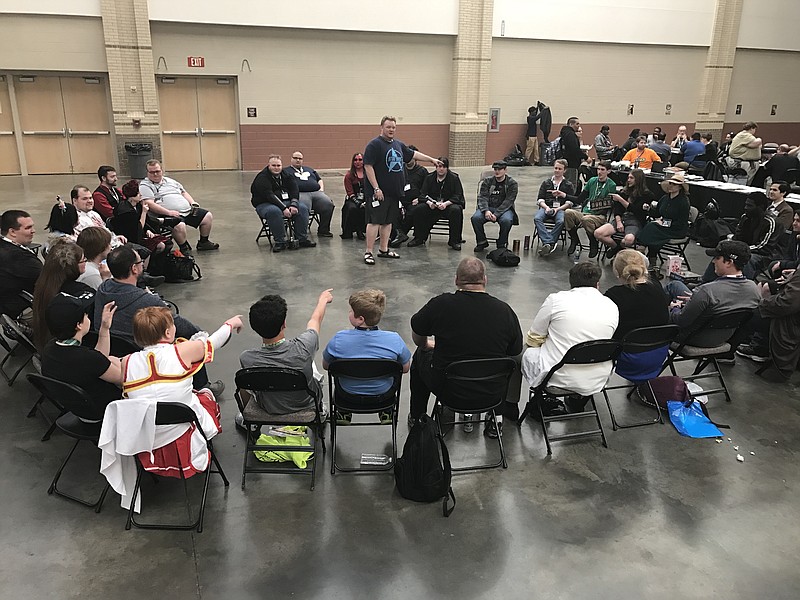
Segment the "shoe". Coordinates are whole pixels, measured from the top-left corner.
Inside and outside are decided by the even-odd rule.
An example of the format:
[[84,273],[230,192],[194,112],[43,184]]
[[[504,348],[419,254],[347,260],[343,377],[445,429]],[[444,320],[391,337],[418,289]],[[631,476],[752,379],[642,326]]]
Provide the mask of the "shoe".
[[503,424],[502,420],[497,422],[497,427],[495,427],[495,423],[491,416],[487,414],[486,422],[483,433],[483,435],[491,439],[496,439],[502,435]]
[[596,257],[599,253],[599,245],[596,239],[590,240],[588,257],[591,259]]
[[379,420],[382,425],[391,425],[393,422],[393,415],[391,411],[382,411],[378,413]]
[[[542,413],[545,417],[565,415],[568,414],[567,408],[562,400],[556,397],[546,395],[543,400],[542,405]],[[538,420],[539,416],[538,411],[533,410],[528,414],[534,415],[534,419]]]
[[224,392],[225,386],[224,382],[221,380],[215,380],[217,381],[207,383],[205,388],[212,392],[215,398],[219,396]]
[[420,239],[415,237],[408,242],[407,246],[409,247],[413,247],[420,246],[425,244],[425,240]]
[[546,257],[550,255],[551,254],[553,250],[553,246],[550,244],[545,244],[542,248],[540,252],[541,257]]
[[416,422],[416,419],[409,413],[407,417],[407,424],[409,429],[411,429]]
[[448,246],[454,250],[459,251],[461,251],[462,247],[461,243],[455,242],[448,242]]
[[378,258],[399,259],[400,255],[392,251],[387,249],[386,251],[380,250],[378,252]]
[[178,247],[180,248],[179,249],[182,254],[186,256],[192,256],[192,248],[188,241]]
[[244,424],[244,420],[243,416],[241,412],[237,412],[237,413],[234,418],[235,427],[245,432],[247,432],[247,428]]
[[[768,351],[757,348],[747,344],[742,344],[737,349],[735,353],[739,355],[759,363],[769,362],[770,358]],[[718,357],[718,362],[720,362]]]
[[219,244],[212,242],[209,240],[199,240],[196,247],[198,251],[206,251],[215,250],[219,249]]
[[[465,422],[463,427],[464,433],[472,433],[474,430],[474,423],[470,422]],[[469,420],[473,418],[473,414],[464,414],[464,418],[465,420]]]
[[571,414],[584,412],[585,407],[590,399],[590,396],[570,395],[565,398],[564,402],[567,412]]
[[409,240],[409,238],[407,234],[401,231],[398,231],[397,235],[394,239],[389,242],[389,247],[393,248],[397,248],[401,246],[405,242]]
[[273,254],[274,253],[279,253],[286,249],[286,243],[280,242],[276,242],[278,243],[275,243],[272,249]]
[[613,259],[616,254],[622,249],[621,246],[617,245],[617,246],[607,248],[605,256],[606,259]]
[[344,426],[351,424],[352,420],[352,413],[336,410],[335,415],[336,424]]
[[317,244],[309,239],[303,239],[305,240],[300,240],[298,244],[299,248],[309,248],[316,247]]
[[318,237],[324,237],[329,238],[333,237],[333,233],[329,231],[319,231],[319,229],[317,233]]
[[154,288],[162,284],[165,280],[165,276],[152,276],[147,273],[142,273],[138,280],[137,285],[149,287]]
[[366,239],[365,233],[357,232],[357,239],[362,241]]
[[570,243],[567,250],[567,255],[572,256],[580,243],[577,232],[569,233]]
[[485,250],[485,249],[489,247],[489,242],[485,240],[478,242],[474,249],[474,252],[481,252]]
[[349,239],[349,240],[353,239],[353,234],[351,233],[347,235],[343,234],[340,234],[340,238],[343,239]]

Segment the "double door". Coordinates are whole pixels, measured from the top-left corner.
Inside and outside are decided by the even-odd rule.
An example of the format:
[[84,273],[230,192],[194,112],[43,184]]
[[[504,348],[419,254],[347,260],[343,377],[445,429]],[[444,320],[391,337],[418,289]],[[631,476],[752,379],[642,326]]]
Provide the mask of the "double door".
[[159,77],[157,83],[162,129],[162,149],[166,168],[171,171],[184,170],[234,170],[239,168],[238,121],[234,78]]
[[20,166],[13,119],[11,108],[9,88],[7,80],[8,76],[0,76],[0,175],[20,174]]

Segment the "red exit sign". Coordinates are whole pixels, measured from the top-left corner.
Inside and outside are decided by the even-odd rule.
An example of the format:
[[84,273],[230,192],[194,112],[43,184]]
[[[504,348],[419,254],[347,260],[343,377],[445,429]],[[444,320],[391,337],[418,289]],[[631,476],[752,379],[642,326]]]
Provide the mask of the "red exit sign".
[[188,56],[187,61],[188,67],[195,67],[202,68],[205,66],[205,62],[204,57],[200,56]]

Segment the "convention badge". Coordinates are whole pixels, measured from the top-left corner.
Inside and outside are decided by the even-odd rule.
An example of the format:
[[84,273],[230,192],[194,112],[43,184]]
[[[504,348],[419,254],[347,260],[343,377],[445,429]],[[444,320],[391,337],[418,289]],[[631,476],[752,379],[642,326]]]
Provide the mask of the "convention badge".
[[282,200],[288,200],[289,198],[289,194],[286,192],[282,192],[281,196]]

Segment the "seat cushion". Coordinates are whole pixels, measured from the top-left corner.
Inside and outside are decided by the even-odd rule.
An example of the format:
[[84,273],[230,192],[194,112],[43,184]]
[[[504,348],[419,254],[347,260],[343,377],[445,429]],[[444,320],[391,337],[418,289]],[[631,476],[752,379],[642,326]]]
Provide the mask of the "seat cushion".
[[[692,346],[688,345],[684,346],[680,353],[681,356],[686,357],[698,358],[711,357],[722,354],[728,353],[732,350],[730,344],[726,342],[718,346],[709,348]],[[670,346],[673,350],[678,348],[678,343],[674,343]]]
[[266,412],[255,400],[251,400],[245,407],[243,414],[245,423],[250,422],[255,423],[259,422],[276,423],[283,423],[287,424],[292,423],[308,424],[314,422],[316,415],[315,410],[311,408],[286,414],[274,414]]

